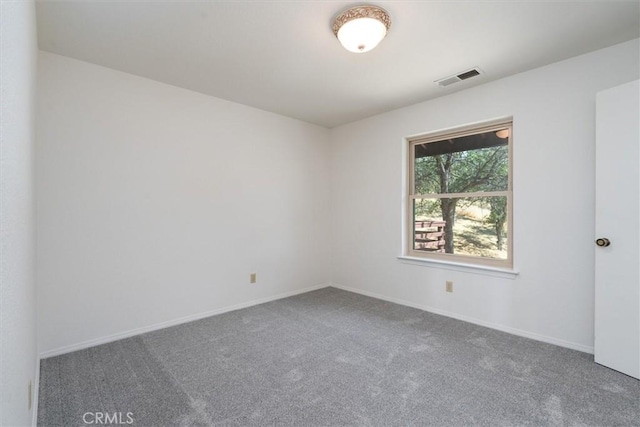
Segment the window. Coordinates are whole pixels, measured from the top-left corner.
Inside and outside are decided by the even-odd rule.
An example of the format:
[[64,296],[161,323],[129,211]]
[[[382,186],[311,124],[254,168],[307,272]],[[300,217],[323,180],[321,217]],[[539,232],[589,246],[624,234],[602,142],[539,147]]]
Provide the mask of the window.
[[407,228],[408,255],[425,258],[512,268],[512,170],[511,163],[512,121],[501,121],[440,133],[411,138],[407,141],[409,145],[408,221]]

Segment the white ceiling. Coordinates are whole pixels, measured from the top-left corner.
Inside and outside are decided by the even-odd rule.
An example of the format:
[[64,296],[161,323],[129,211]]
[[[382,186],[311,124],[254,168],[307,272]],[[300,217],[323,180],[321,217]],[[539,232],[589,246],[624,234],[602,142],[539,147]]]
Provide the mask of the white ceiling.
[[[331,31],[332,18],[354,2],[330,1],[39,1],[37,5],[39,48],[45,50],[325,126],[331,127],[449,93],[635,38],[640,37],[640,1],[371,1],[389,12],[392,22],[389,34],[375,50],[364,54],[352,54],[343,49]],[[476,66],[485,73],[480,76],[442,89],[433,81]]]

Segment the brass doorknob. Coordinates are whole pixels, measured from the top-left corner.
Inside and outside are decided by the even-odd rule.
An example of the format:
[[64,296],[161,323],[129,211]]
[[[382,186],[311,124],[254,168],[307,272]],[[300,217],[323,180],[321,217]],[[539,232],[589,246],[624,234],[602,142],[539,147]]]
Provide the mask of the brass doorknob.
[[597,246],[602,247],[606,247],[610,246],[611,243],[609,239],[605,238],[597,238],[595,242]]

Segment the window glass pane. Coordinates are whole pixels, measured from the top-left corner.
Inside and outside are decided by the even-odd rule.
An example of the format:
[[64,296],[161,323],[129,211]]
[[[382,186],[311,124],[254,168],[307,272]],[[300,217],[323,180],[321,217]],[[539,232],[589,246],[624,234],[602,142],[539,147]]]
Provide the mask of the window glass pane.
[[503,260],[507,260],[507,197],[503,196],[488,197],[428,199],[418,199],[414,200],[413,219],[413,249],[420,251],[482,257]]
[[508,191],[508,136],[509,128],[488,132],[440,141],[414,145],[414,160],[415,182],[414,194],[428,194],[457,193],[491,191]]

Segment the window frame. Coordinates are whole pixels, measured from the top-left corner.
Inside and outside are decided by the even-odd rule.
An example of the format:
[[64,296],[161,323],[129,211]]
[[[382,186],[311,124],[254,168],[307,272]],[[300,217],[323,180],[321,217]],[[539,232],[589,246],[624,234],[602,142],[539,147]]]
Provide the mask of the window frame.
[[[406,256],[432,261],[441,261],[449,263],[453,263],[510,269],[513,269],[513,249],[514,245],[513,226],[513,117],[505,118],[452,128],[409,137],[405,138],[408,147],[407,160],[407,173],[406,182],[407,186],[406,199],[406,212],[404,236],[406,242],[405,251]],[[415,228],[414,217],[414,200],[420,199],[460,198],[468,197],[484,197],[498,196],[507,196],[507,234],[506,238],[507,250],[507,258],[504,260],[477,256],[431,252],[427,252],[414,249]],[[509,135],[507,139],[508,178],[507,191],[456,193],[415,194],[415,146],[455,138],[500,130],[505,128],[509,128]]]

